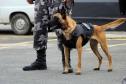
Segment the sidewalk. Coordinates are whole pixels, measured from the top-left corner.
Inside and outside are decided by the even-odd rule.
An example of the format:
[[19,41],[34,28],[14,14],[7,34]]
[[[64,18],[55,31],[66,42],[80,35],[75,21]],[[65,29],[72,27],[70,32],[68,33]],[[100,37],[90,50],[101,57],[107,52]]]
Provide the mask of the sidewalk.
[[107,31],[106,34],[107,38],[110,39],[126,39],[126,32],[124,31]]
[[[108,39],[126,39],[126,32],[124,31],[106,31],[107,40]],[[50,39],[56,39],[56,37],[55,32],[50,32],[48,35]]]

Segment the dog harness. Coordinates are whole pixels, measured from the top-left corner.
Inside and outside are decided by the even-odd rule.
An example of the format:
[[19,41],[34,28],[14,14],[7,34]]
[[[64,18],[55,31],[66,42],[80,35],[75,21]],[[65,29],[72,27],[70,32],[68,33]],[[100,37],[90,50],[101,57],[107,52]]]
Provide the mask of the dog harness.
[[66,39],[63,35],[63,44],[67,47],[72,48],[76,48],[76,43],[79,36],[82,36],[83,40],[82,45],[83,46],[88,42],[91,37],[93,33],[93,29],[94,31],[93,26],[93,25],[89,23],[80,23],[82,24],[77,24],[77,25],[75,29],[72,33],[71,35],[71,39],[70,40],[66,40]]

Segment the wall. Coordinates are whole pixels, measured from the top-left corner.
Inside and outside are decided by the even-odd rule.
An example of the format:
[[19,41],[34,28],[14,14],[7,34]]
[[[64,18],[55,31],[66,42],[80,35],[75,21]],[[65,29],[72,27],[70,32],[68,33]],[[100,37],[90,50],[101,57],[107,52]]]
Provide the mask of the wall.
[[118,0],[75,0],[75,2],[118,2]]

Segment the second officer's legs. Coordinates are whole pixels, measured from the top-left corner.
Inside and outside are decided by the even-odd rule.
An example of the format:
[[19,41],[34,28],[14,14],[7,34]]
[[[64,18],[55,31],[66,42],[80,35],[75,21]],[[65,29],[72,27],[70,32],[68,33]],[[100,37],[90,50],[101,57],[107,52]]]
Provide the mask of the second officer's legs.
[[[59,29],[55,30],[55,31],[57,38],[57,43],[58,47],[61,52],[62,58],[62,62],[63,68],[64,70],[65,64],[65,57],[64,53],[63,40],[63,33],[61,29]],[[73,71],[73,70],[71,66],[70,52],[69,50],[69,58],[68,62],[70,67],[69,72],[70,73],[74,72]]]

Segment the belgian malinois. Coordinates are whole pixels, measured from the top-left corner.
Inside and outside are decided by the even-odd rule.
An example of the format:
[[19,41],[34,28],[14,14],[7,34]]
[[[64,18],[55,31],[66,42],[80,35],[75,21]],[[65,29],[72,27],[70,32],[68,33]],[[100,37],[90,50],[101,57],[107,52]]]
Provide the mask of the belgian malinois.
[[[53,16],[53,17],[57,23],[61,25],[60,29],[61,28],[63,30],[64,42],[63,41],[64,46],[65,62],[65,68],[63,73],[65,74],[69,73],[68,71],[69,67],[68,60],[69,56],[69,52],[71,48],[76,48],[78,53],[78,59],[76,74],[79,75],[81,74],[81,64],[82,50],[83,52],[82,48],[85,43],[85,42],[89,42],[87,40],[91,41],[90,42],[90,46],[92,50],[98,59],[99,64],[98,65],[94,70],[100,70],[100,67],[102,63],[102,57],[99,52],[98,49],[98,43],[100,44],[101,48],[104,52],[106,55],[108,59],[109,64],[108,67],[108,72],[111,72],[112,70],[112,57],[108,49],[108,45],[105,33],[105,30],[118,27],[120,25],[126,21],[126,19],[122,18],[120,18],[112,22],[108,23],[104,25],[99,25],[101,26],[97,25],[87,25],[89,27],[91,27],[85,32],[89,32],[91,29],[90,35],[87,36],[87,34],[81,34],[78,36],[73,36],[73,31],[74,33],[76,29],[77,30],[76,33],[80,31],[80,32],[84,30],[82,30],[77,27],[80,27],[72,17],[66,15],[65,17],[60,13],[55,13]],[[75,38],[76,38],[76,40],[71,40]],[[86,25],[84,25],[82,22],[83,26],[86,26]],[[70,46],[73,45],[72,47]]]

